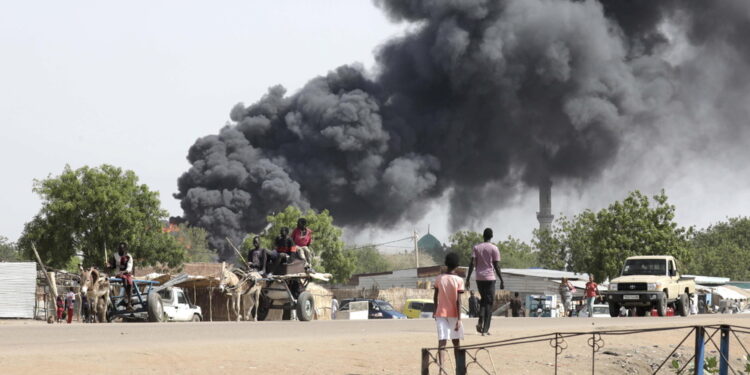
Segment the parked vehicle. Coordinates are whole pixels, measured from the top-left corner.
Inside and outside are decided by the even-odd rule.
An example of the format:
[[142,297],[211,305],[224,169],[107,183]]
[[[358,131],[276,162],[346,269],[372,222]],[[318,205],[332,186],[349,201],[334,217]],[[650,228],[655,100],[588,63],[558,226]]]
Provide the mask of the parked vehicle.
[[408,318],[412,319],[417,318],[432,318],[434,311],[434,301],[430,299],[407,299],[404,308],[404,315]]
[[184,290],[178,287],[173,287],[160,290],[158,293],[161,298],[166,321],[192,321],[197,322],[203,319],[201,307],[192,304]]
[[[593,304],[593,318],[610,318],[609,308],[608,304]],[[589,317],[590,315],[588,310],[585,305],[578,313],[578,317]]]
[[656,309],[659,316],[666,316],[668,307],[671,307],[682,316],[688,316],[690,312],[690,302],[695,291],[695,279],[682,277],[679,264],[673,256],[635,256],[627,258],[620,276],[612,280],[609,286],[609,290],[604,292],[604,297],[608,304],[610,315],[614,317],[619,316],[621,307],[629,308],[635,308],[637,316],[648,315],[652,309]]
[[368,301],[368,305],[369,309],[368,314],[368,319],[406,319],[407,316],[395,310],[390,303],[382,300],[358,298],[352,299],[343,299],[340,305],[339,311],[348,311],[348,306],[351,301]]

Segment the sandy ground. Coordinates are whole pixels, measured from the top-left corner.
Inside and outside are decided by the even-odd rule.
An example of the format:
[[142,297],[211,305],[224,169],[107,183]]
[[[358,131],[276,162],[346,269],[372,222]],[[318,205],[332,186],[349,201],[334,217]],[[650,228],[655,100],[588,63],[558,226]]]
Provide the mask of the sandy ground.
[[[377,320],[365,321],[162,323],[56,324],[17,320],[0,320],[0,373],[5,374],[200,374],[234,373],[251,374],[419,374],[421,348],[437,346],[434,322],[429,320]],[[567,318],[493,318],[492,336],[482,338],[470,329],[475,323],[474,319],[465,320],[467,335],[463,344],[475,344],[542,333],[673,326],[727,324],[750,327],[750,315],[694,316],[686,318]],[[604,346],[596,356],[596,374],[650,373],[651,365],[664,359],[688,332],[688,329],[628,336],[604,336]],[[554,374],[554,352],[547,342],[495,348],[479,353],[479,363],[490,369],[494,366],[498,373],[529,374]],[[591,348],[586,344],[588,336],[567,339],[568,348],[559,356],[558,373],[565,374],[591,373]],[[678,352],[683,361],[692,354],[692,336]],[[732,362],[739,370],[741,347],[732,341]],[[750,335],[740,334],[746,347],[750,348]],[[477,366],[471,366],[469,374],[483,373]]]

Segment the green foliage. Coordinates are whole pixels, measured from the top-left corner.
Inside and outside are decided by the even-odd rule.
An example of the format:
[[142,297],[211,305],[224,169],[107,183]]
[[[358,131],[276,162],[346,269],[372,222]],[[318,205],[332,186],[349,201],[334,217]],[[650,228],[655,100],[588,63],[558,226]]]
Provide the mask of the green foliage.
[[371,273],[383,272],[392,270],[391,265],[386,257],[382,254],[373,246],[365,246],[365,247],[353,249],[348,249],[344,251],[346,257],[353,259],[355,267],[353,273],[354,274]]
[[471,259],[471,255],[473,246],[484,241],[480,233],[469,231],[459,231],[450,236],[450,250],[457,253],[459,256],[459,264],[463,266],[469,266]]
[[565,217],[561,217],[554,223],[552,232],[536,232],[535,246],[540,249],[540,261],[546,267],[559,269],[565,267],[573,271],[592,273],[597,281],[617,276],[626,257],[638,255],[672,255],[684,263],[688,263],[691,259],[687,241],[692,231],[677,226],[674,220],[675,207],[667,203],[667,197],[663,191],[652,198],[656,203],[652,206],[647,196],[637,191],[630,193],[622,202],[617,201],[596,213],[586,211],[569,220]]
[[0,262],[15,262],[27,260],[30,260],[30,258],[26,257],[21,253],[16,245],[8,240],[5,236],[0,236]]
[[534,251],[532,247],[528,244],[510,236],[506,240],[496,243],[500,251],[502,261],[501,264],[503,268],[527,268],[538,267],[540,263],[539,262],[538,252]]
[[534,230],[534,238],[532,244],[538,251],[538,257],[540,266],[548,269],[561,270],[565,269],[567,263],[566,259],[567,255],[566,250],[561,240],[563,233],[559,225],[555,225],[552,231],[546,230]]
[[84,258],[84,265],[105,265],[105,247],[110,255],[120,241],[128,242],[130,252],[138,264],[145,265],[160,263],[175,266],[183,261],[185,254],[173,237],[162,232],[162,222],[168,213],[161,209],[157,192],[150,191],[146,185],[138,184],[138,179],[134,172],[107,165],[96,168],[83,167],[74,171],[67,165],[61,175],[41,180],[35,180],[33,191],[42,197],[42,209],[26,226],[18,245],[27,254],[31,254],[31,243],[35,244],[43,260],[52,267],[65,268],[76,251],[82,251]]
[[207,233],[205,229],[192,226],[183,223],[171,229],[167,232],[173,236],[179,245],[184,248],[186,254],[185,259],[188,262],[216,262],[217,257],[215,252],[211,251],[208,246]]
[[274,225],[270,231],[262,235],[262,247],[273,248],[274,239],[279,234],[281,227],[288,227],[292,231],[300,217],[305,217],[308,222],[307,226],[313,231],[313,242],[310,247],[321,260],[321,264],[314,264],[317,270],[325,270],[333,275],[333,282],[343,282],[348,280],[355,268],[354,260],[344,254],[341,229],[333,224],[333,218],[326,209],[318,213],[312,210],[302,213],[297,207],[289,206],[285,210],[267,218],[268,222]]
[[739,260],[750,259],[750,218],[745,217],[729,218],[727,222],[720,222],[703,230],[696,232],[690,242],[690,246],[695,260],[687,265],[690,273],[705,275],[728,277],[734,280],[750,280],[750,267],[747,262]]

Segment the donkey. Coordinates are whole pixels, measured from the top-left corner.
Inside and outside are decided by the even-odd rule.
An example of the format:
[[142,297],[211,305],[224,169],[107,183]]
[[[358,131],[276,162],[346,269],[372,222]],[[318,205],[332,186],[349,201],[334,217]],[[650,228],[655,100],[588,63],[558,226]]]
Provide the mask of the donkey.
[[99,322],[106,322],[106,312],[110,302],[109,296],[110,290],[110,284],[106,275],[99,272],[96,268],[92,267],[85,271],[79,264],[79,269],[81,273],[81,293],[86,295],[89,302],[92,316]]
[[[249,321],[249,313],[253,307],[259,305],[260,293],[263,286],[264,282],[258,280],[262,276],[256,271],[252,271],[240,277],[234,271],[245,273],[240,270],[233,270],[231,266],[227,268],[223,264],[219,288],[223,292],[231,299],[231,310],[228,311],[228,320],[232,320],[229,311],[233,311],[236,317],[236,321],[240,321],[241,317]],[[242,299],[248,301],[243,312],[242,305]],[[257,321],[257,308],[252,320]]]

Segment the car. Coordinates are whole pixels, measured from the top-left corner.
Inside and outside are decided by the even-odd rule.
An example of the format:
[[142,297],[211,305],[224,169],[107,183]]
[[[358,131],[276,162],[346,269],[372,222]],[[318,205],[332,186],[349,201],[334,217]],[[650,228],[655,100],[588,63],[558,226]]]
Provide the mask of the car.
[[407,299],[404,308],[404,315],[408,318],[412,319],[417,318],[431,318],[434,312],[434,301],[430,299]]
[[348,311],[349,303],[355,301],[367,301],[369,309],[368,314],[368,319],[406,319],[406,316],[400,312],[396,311],[391,304],[385,301],[376,299],[355,298],[353,299],[343,299],[340,305],[339,311]]
[[201,321],[203,318],[201,307],[191,304],[185,291],[178,287],[170,287],[158,291],[158,294],[161,299],[163,307],[163,311],[166,318],[165,321],[172,321],[176,322],[181,321]]
[[[593,318],[610,318],[609,306],[608,304],[593,304]],[[589,317],[589,313],[587,310],[587,306],[585,306],[579,311],[578,316],[581,317]]]

